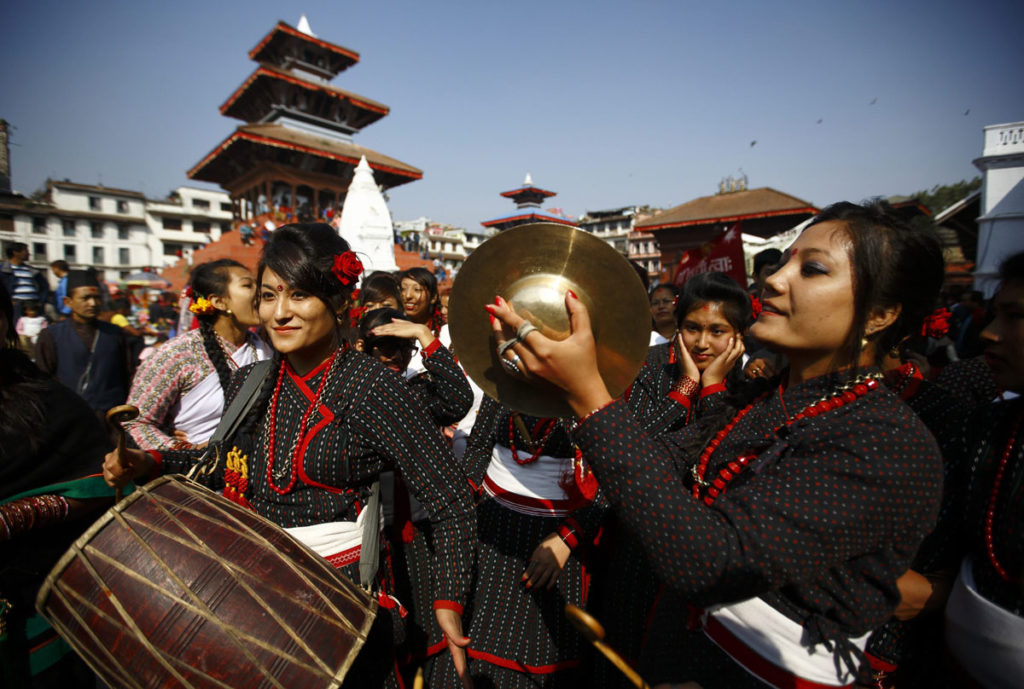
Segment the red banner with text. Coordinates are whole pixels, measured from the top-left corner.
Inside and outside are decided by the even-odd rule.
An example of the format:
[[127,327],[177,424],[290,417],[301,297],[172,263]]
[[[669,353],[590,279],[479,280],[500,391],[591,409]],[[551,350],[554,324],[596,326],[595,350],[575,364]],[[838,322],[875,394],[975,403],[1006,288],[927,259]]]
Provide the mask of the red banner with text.
[[684,252],[673,276],[673,283],[681,287],[691,276],[706,272],[722,272],[727,274],[743,287],[747,286],[747,280],[741,234],[741,223],[737,222],[718,238],[693,249]]

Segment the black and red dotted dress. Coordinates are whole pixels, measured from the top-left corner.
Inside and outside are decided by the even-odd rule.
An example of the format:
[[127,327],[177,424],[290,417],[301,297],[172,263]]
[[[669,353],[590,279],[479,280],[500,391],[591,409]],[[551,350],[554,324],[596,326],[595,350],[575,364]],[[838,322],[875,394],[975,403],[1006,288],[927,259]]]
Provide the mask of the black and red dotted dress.
[[[583,420],[574,435],[619,517],[639,539],[656,576],[689,605],[699,630],[683,638],[658,638],[665,645],[655,655],[671,654],[677,661],[669,674],[658,674],[657,663],[640,664],[648,682],[695,680],[705,687],[798,686],[797,677],[808,686],[848,686],[853,680],[868,633],[888,620],[899,599],[896,579],[906,571],[923,537],[934,525],[941,492],[942,468],[938,447],[928,430],[897,397],[880,385],[822,409],[817,401],[834,398],[844,382],[838,374],[820,377],[764,396],[697,457],[688,451],[692,426],[651,439],[620,399]],[[703,463],[702,480],[723,478],[723,489],[711,480],[694,494],[694,466]]]
[[[284,359],[268,383],[278,385],[266,409],[256,410],[256,423],[245,423],[231,443],[242,464],[225,473],[224,462],[204,482],[287,529],[335,522],[355,522],[366,503],[371,486],[385,469],[400,469],[412,493],[425,508],[433,525],[434,557],[433,606],[463,610],[471,585],[476,542],[472,495],[464,475],[443,438],[401,378],[374,359],[346,348],[304,376],[297,375]],[[395,686],[390,637],[383,653],[371,659],[371,638],[345,684]],[[184,472],[197,460],[197,451],[154,453],[163,472]],[[352,580],[358,581],[358,550],[341,559],[327,558]],[[248,368],[237,371],[225,396],[228,405],[239,390]],[[382,552],[381,585],[391,587],[386,552]]]

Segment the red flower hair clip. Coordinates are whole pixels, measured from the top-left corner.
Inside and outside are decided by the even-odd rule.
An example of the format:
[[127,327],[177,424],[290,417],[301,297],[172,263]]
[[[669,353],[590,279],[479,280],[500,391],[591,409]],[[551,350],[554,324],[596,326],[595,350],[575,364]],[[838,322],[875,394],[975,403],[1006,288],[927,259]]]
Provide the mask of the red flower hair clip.
[[354,328],[358,326],[361,319],[367,310],[367,306],[356,306],[349,309],[350,326]]
[[941,306],[925,318],[921,328],[921,335],[937,339],[944,337],[948,332],[951,315],[950,311]]
[[363,266],[353,251],[347,251],[334,256],[332,268],[332,272],[336,277],[345,287],[354,284],[363,271]]
[[187,285],[182,292],[182,297],[189,299],[189,300],[193,299],[193,294],[194,296],[193,290],[191,285]]
[[755,296],[751,295],[750,300],[751,301],[752,317],[755,321],[757,319],[762,310],[762,305],[760,300]]

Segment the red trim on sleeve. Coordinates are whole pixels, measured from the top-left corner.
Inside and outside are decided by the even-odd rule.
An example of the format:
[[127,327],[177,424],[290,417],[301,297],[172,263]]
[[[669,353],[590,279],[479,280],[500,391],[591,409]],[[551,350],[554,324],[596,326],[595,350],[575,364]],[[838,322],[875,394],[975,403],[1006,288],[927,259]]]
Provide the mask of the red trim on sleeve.
[[461,616],[463,613],[463,606],[457,602],[445,600],[435,600],[433,604],[433,610],[445,609],[452,610]]
[[699,397],[702,399],[707,396],[720,392],[726,391],[726,386],[724,382],[704,387],[701,391]]
[[154,459],[154,465],[150,474],[150,480],[154,479],[162,474],[162,455],[160,452],[153,450],[147,450],[148,454]]
[[568,525],[563,523],[558,527],[557,532],[560,537],[570,549],[575,549],[578,544],[578,539],[573,529]]
[[674,391],[669,392],[669,398],[677,402],[683,406],[688,410],[692,409],[691,408],[691,402],[690,398],[677,391],[673,390]]
[[441,348],[441,343],[439,338],[435,338],[429,345],[422,350],[422,356],[429,356]]

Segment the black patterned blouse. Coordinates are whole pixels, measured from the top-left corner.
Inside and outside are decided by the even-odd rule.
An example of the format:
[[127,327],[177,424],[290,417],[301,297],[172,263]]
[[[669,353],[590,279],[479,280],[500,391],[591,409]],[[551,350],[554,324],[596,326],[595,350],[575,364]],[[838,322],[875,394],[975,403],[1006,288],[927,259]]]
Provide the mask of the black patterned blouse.
[[473,393],[465,374],[450,351],[443,347],[439,339],[436,339],[422,351],[422,361],[426,371],[408,380],[414,396],[427,412],[437,426],[446,426],[459,422],[470,410],[473,403]]
[[682,456],[679,450],[691,428],[650,439],[619,399],[582,421],[575,436],[613,505],[642,542],[658,577],[698,607],[759,597],[809,631],[809,641],[858,636],[884,623],[900,600],[895,580],[907,569],[922,539],[934,524],[941,490],[942,466],[934,439],[910,410],[889,391],[881,388],[841,407],[785,426],[788,420],[821,397],[830,396],[839,384],[838,376],[824,376],[769,395],[754,406],[723,440],[711,459],[708,475],[744,453],[757,457],[709,507],[690,496],[690,469],[699,458]]
[[[327,368],[324,364],[300,378],[286,364],[277,398],[274,427],[270,426],[272,399],[253,432],[240,431],[232,442],[246,455],[248,486],[243,495],[255,511],[286,528],[339,520],[354,521],[368,496],[370,487],[384,469],[400,468],[411,490],[430,515],[436,544],[435,583],[436,599],[463,604],[469,589],[476,538],[472,497],[465,477],[436,427],[413,398],[406,382],[379,362],[353,350],[340,350],[328,380],[321,390],[320,403],[307,420],[307,433],[300,447],[295,448],[303,416],[312,405]],[[155,453],[165,472],[185,472],[200,454],[194,451]],[[236,373],[225,396],[228,406],[238,391],[248,367]],[[224,487],[224,460],[220,461],[217,474],[204,481],[216,490]],[[274,437],[274,463],[268,467],[268,447],[272,429]]]

